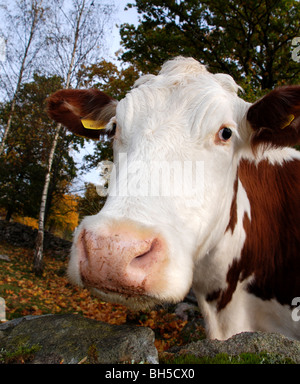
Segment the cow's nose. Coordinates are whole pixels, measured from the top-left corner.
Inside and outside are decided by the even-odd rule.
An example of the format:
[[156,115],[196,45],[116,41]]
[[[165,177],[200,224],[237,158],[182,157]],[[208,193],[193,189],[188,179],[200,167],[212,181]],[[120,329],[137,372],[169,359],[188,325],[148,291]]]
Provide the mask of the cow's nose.
[[162,270],[166,262],[166,249],[163,241],[159,235],[149,232],[128,230],[122,230],[106,232],[105,235],[98,235],[84,229],[79,237],[79,264],[81,277],[82,281],[86,286],[99,289],[105,292],[116,292],[132,296],[136,294],[150,293],[154,285],[158,275]]

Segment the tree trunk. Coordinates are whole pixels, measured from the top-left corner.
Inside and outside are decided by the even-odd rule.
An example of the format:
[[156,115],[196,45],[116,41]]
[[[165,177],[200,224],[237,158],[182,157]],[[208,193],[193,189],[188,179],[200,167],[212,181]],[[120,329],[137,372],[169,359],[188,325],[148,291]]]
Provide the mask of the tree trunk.
[[43,256],[43,249],[44,235],[44,231],[41,231],[39,230],[37,235],[35,247],[34,261],[33,266],[33,270],[36,276],[42,276],[42,274],[44,269]]
[[55,150],[57,145],[61,128],[61,124],[58,124],[52,146],[50,153],[44,187],[42,195],[40,210],[39,217],[39,227],[35,247],[33,266],[34,273],[38,276],[42,275],[43,271],[43,254],[44,234],[44,230],[45,212],[49,186],[50,182],[51,172]]
[[5,221],[9,222],[12,216],[13,212],[13,208],[11,207],[9,207],[6,213]]

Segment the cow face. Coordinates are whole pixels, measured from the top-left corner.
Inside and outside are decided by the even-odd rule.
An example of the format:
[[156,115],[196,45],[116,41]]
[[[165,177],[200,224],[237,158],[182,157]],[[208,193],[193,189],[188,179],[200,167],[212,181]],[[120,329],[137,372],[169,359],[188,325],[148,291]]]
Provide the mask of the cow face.
[[[157,76],[147,75],[138,80],[134,89],[118,104],[98,90],[66,90],[57,92],[49,99],[49,115],[78,134],[94,138],[104,133],[114,136],[114,166],[110,186],[110,194],[103,209],[97,215],[84,218],[77,231],[74,240],[68,273],[71,281],[87,287],[104,299],[125,304],[134,307],[143,307],[162,302],[174,302],[182,300],[191,287],[197,262],[205,257],[220,242],[230,223],[239,160],[242,152],[252,152],[250,140],[253,130],[247,118],[250,105],[237,96],[238,87],[230,76],[221,74],[213,75],[193,59],[178,58],[165,64]],[[253,121],[257,118],[253,110]]]

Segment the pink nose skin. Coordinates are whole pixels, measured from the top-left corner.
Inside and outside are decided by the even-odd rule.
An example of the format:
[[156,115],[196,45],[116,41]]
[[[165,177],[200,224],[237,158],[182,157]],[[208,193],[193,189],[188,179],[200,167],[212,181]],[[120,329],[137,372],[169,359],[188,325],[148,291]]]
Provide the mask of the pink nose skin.
[[116,292],[130,297],[143,294],[155,294],[163,285],[162,275],[167,263],[166,247],[163,240],[156,234],[142,231],[119,227],[116,231],[106,231],[105,235],[97,235],[84,229],[78,239],[79,255],[79,261],[81,277],[83,284],[90,288],[96,288],[105,292]]

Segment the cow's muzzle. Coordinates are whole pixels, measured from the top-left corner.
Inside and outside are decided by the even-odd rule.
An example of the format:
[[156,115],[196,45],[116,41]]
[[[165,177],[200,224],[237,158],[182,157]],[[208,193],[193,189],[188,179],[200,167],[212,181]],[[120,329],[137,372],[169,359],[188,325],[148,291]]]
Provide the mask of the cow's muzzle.
[[164,274],[168,261],[168,254],[165,242],[161,236],[150,230],[131,225],[122,224],[115,227],[107,228],[99,234],[90,230],[83,229],[79,235],[77,242],[79,268],[82,282],[87,288],[95,288],[106,293],[114,292],[129,297],[133,297],[141,295],[154,296],[158,295],[164,288],[165,283]]

